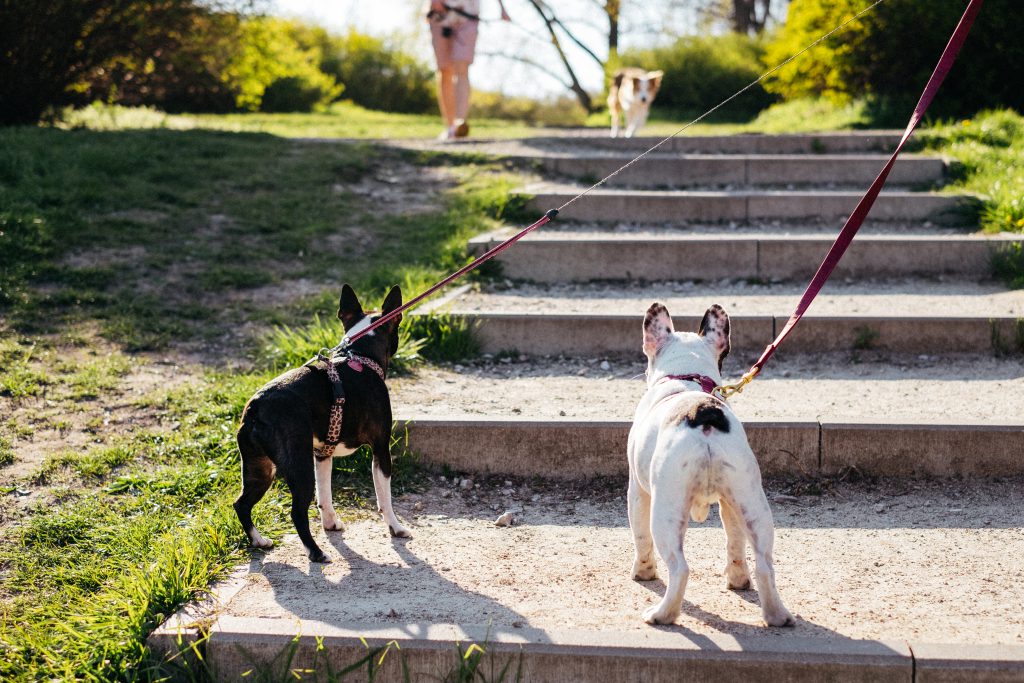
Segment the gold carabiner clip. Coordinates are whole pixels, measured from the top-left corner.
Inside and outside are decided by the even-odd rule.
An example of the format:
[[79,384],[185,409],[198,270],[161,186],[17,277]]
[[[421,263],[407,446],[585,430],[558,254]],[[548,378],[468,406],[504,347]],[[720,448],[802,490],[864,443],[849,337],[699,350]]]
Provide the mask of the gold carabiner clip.
[[742,392],[746,384],[750,382],[756,377],[760,370],[756,367],[751,369],[748,373],[744,374],[739,382],[729,385],[723,385],[714,389],[712,394],[724,401],[728,400],[732,396]]

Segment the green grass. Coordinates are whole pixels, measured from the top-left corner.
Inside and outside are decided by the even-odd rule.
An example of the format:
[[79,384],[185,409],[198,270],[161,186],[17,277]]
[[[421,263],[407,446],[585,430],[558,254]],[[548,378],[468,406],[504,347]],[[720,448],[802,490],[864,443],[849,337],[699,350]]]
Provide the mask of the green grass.
[[1005,246],[993,254],[993,272],[997,278],[1001,279],[1010,287],[1016,289],[1024,289],[1024,246],[1020,243]]

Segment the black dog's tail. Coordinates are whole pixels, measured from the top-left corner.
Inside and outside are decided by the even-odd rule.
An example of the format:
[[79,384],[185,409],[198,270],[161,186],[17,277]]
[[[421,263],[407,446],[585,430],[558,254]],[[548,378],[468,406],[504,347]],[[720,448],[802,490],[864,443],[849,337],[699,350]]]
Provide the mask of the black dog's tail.
[[707,397],[695,403],[684,419],[687,426],[693,428],[710,427],[727,434],[730,430],[730,424],[719,402],[711,397]]

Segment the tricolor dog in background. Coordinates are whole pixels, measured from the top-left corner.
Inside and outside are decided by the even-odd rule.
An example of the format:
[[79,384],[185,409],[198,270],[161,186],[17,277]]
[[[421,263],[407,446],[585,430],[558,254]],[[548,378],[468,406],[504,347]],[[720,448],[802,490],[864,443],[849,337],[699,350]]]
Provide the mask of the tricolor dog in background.
[[745,558],[745,544],[749,540],[754,552],[757,583],[764,621],[771,626],[794,626],[794,619],[783,605],[775,584],[773,561],[774,528],[772,514],[762,487],[760,469],[740,423],[724,401],[709,393],[721,383],[721,363],[730,351],[730,320],[724,310],[716,304],[706,311],[697,333],[675,332],[667,308],[656,302],[647,311],[643,325],[643,350],[648,359],[647,390],[638,405],[628,440],[629,481],[627,498],[630,527],[633,533],[636,553],[631,575],[638,581],[656,579],[656,566],[652,551],[656,548],[669,570],[668,586],[661,603],[646,610],[642,618],[650,624],[672,624],[680,613],[689,574],[684,554],[684,540],[689,518],[702,523],[708,516],[710,503],[718,502],[727,537],[727,563],[725,571],[729,588],[741,590],[751,586]]
[[[242,491],[233,507],[254,548],[269,548],[274,544],[254,527],[251,510],[269,489],[276,472],[284,478],[292,495],[291,519],[311,561],[330,562],[312,537],[309,526],[309,507],[315,492],[324,530],[342,530],[332,503],[331,481],[332,457],[350,454],[366,443],[372,447],[372,476],[378,508],[392,536],[411,538],[411,533],[398,519],[393,510],[390,487],[392,468],[390,452],[392,415],[385,375],[398,346],[399,316],[362,337],[334,359],[318,357],[300,367],[285,372],[260,389],[245,406],[237,436],[242,464]],[[402,305],[402,293],[397,285],[385,297],[380,315],[365,314],[352,288],[346,284],[341,293],[338,314],[347,335],[353,335]]]
[[631,67],[618,70],[615,74],[609,91],[608,104],[611,117],[611,137],[619,137],[621,115],[625,118],[625,137],[632,137],[645,124],[649,114],[651,105],[660,87],[663,71],[646,71],[638,68]]

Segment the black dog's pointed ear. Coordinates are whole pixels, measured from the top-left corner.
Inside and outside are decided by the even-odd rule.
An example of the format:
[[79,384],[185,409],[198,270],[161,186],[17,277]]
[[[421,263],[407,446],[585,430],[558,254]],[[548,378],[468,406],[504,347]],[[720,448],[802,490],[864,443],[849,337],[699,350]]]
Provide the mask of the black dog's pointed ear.
[[[399,286],[395,285],[388,293],[382,305],[382,315],[386,315],[398,308],[402,305],[402,293]],[[398,315],[393,321],[396,326],[402,320],[402,316]]]
[[365,317],[365,314],[357,297],[353,289],[348,284],[344,284],[340,298],[337,317],[341,320],[346,331]]

